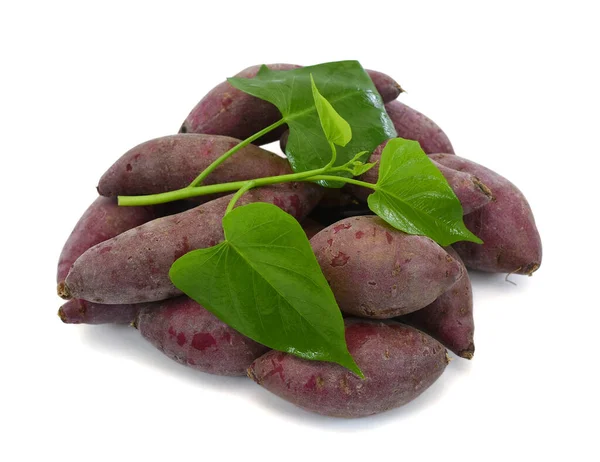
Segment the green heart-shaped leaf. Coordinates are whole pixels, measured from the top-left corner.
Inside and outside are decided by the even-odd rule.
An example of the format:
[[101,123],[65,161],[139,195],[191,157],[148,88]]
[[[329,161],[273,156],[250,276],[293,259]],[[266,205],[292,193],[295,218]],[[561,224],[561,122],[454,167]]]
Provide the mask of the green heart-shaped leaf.
[[175,286],[209,310],[225,323],[254,340],[276,350],[288,352],[306,359],[336,362],[363,377],[362,373],[347,350],[344,325],[340,310],[316,259],[303,229],[293,217],[272,204],[254,203],[233,209],[222,219],[226,240],[214,247],[192,251],[178,259],[171,267],[170,276]]
[[478,243],[483,242],[464,226],[462,207],[458,199],[441,173],[422,150],[418,142],[400,138],[396,138],[389,141],[382,152],[375,192],[368,197],[369,208],[392,226],[407,233],[429,236],[443,247],[462,240]]
[[[284,71],[272,71],[264,65],[253,79],[231,78],[227,81],[235,87],[245,92],[274,104],[280,111],[290,130],[286,148],[286,154],[294,172],[301,172],[321,168],[331,160],[331,151],[328,140],[322,130],[312,91],[311,74],[320,93],[343,119],[352,127],[352,138],[345,146],[338,148],[335,166],[344,164],[353,158],[356,153],[362,151],[367,152],[360,160],[365,161],[373,150],[383,141],[396,136],[395,128],[386,112],[381,98],[369,76],[357,61],[342,61]],[[342,187],[341,182],[321,181],[321,184],[332,187]],[[350,172],[337,172],[336,176],[351,176]]]

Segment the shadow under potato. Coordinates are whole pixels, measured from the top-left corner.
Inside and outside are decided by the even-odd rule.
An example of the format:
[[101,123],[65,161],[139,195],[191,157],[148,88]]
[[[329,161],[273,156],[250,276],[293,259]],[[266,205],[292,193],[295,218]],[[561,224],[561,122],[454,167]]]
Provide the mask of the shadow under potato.
[[253,388],[254,384],[246,377],[234,377],[220,376],[202,372],[175,362],[156,349],[152,344],[145,340],[135,328],[128,326],[109,324],[102,325],[86,325],[77,327],[85,330],[82,339],[83,343],[95,349],[106,352],[111,355],[131,358],[137,363],[149,365],[167,375],[210,388],[216,391],[224,391],[238,393],[247,388]]
[[167,375],[204,388],[209,388],[209,392],[233,393],[243,395],[276,413],[280,413],[304,425],[313,427],[317,426],[325,430],[352,432],[363,431],[366,423],[371,427],[378,427],[408,419],[412,419],[414,415],[434,408],[436,404],[441,403],[445,394],[450,390],[453,383],[461,375],[469,371],[472,363],[459,359],[451,361],[445,373],[416,399],[398,408],[365,418],[349,419],[324,416],[301,409],[262,388],[246,377],[219,376],[201,372],[175,362],[158,351],[131,326],[115,325],[85,325],[77,327],[84,330],[81,342],[97,350],[112,355],[130,358],[137,363],[149,365]]

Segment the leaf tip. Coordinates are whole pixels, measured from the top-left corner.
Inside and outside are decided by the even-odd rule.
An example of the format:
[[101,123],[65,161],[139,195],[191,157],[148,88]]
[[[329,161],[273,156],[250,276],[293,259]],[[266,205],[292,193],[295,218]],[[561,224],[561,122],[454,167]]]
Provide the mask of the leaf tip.
[[365,376],[362,371],[358,366],[349,352],[348,352],[342,360],[338,361],[338,365],[339,364],[352,372],[362,379],[365,379]]
[[478,244],[483,244],[483,241],[476,235],[467,228],[463,222],[463,228],[462,232],[460,236],[460,240],[471,242]]
[[479,237],[472,233],[468,240],[471,242],[478,244],[483,244],[484,242]]
[[366,377],[365,376],[361,369],[357,366],[356,365],[352,368],[350,368],[351,371],[357,375],[360,379],[365,380]]

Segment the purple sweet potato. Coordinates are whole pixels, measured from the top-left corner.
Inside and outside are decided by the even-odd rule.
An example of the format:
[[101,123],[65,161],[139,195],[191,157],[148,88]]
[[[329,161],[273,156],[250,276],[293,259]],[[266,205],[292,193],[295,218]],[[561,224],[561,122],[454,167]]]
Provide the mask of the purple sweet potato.
[[[66,279],[65,292],[75,298],[80,298],[97,303],[116,304],[138,303],[161,300],[181,294],[170,281],[168,273],[173,262],[181,256],[192,250],[213,246],[224,239],[221,221],[231,195],[214,200],[181,213],[157,219],[128,231],[93,247],[80,256],[73,265]],[[254,202],[267,202],[276,205],[299,220],[303,219],[320,198],[322,187],[307,183],[287,183],[281,185],[251,190],[238,201],[239,206]]]
[[58,294],[64,297],[64,280],[75,260],[92,246],[111,238],[123,232],[156,218],[156,209],[149,207],[119,207],[114,199],[98,197],[87,209],[74,227],[61,252],[59,259],[57,271]]
[[395,100],[404,91],[396,81],[388,75],[384,73],[367,69],[366,71],[369,75],[381,97],[384,103],[388,103]]
[[431,303],[454,284],[462,275],[462,266],[436,243],[428,237],[406,234],[393,228],[375,215],[344,219],[321,231],[310,240],[316,257],[342,311],[351,315],[381,319],[403,315],[425,307]]
[[[199,133],[223,135],[241,139],[245,139],[281,119],[281,114],[275,106],[270,103],[238,90],[225,81],[215,87],[194,107],[181,126],[180,133]],[[403,89],[390,77],[380,72],[367,70],[384,102],[395,100]],[[258,145],[276,141],[287,128],[282,125],[254,142]],[[248,67],[234,77],[251,78],[257,75],[260,65]],[[287,64],[270,64],[266,66],[274,70],[291,70],[302,66]]]
[[530,275],[538,269],[541,264],[542,254],[542,245],[531,208],[521,191],[507,179],[476,163],[454,155],[437,154],[430,156],[437,162],[450,168],[475,175],[493,191],[495,199],[488,204],[464,217],[466,227],[483,240],[483,245],[464,242],[452,244],[468,268],[488,272],[504,272]]
[[145,304],[110,305],[94,303],[79,299],[73,299],[68,301],[59,309],[58,314],[62,321],[67,324],[129,324],[133,322],[141,306],[145,306]]
[[430,119],[421,113],[398,101],[392,101],[385,105],[386,110],[396,129],[398,136],[407,139],[418,141],[425,153],[455,153],[449,139],[439,126]]
[[460,357],[471,359],[475,351],[474,340],[473,299],[471,284],[468,274],[459,256],[453,248],[449,246],[444,249],[463,266],[463,274],[457,283],[441,295],[432,303],[426,307],[396,319],[399,321],[413,326],[427,333],[437,340]]
[[255,359],[267,352],[269,348],[250,339],[227,325],[200,305],[187,297],[183,296],[165,301],[146,304],[140,310],[135,323],[141,334],[157,348],[173,360],[201,371],[218,375],[241,376],[245,375],[247,369]]
[[[192,110],[183,123],[179,131],[181,133],[199,133],[223,135],[241,139],[245,139],[281,119],[281,114],[275,106],[268,102],[252,96],[231,86],[226,80],[212,89]],[[264,144],[277,140],[285,130],[286,126],[281,126],[256,141],[255,144]],[[248,78],[255,77],[260,67],[259,65],[249,67],[236,74],[235,77]],[[297,65],[276,63],[267,65],[271,70],[288,70],[301,67]]]
[[[464,214],[468,214],[490,202],[493,197],[493,192],[475,176],[465,172],[457,171],[433,161],[434,165],[438,168],[447,181],[461,203]],[[358,178],[361,180],[370,183],[376,183],[379,175],[379,162],[381,158],[381,154],[388,141],[388,139],[376,148],[368,162],[378,162],[375,166]],[[348,189],[362,202],[366,202],[368,197],[374,190],[354,185],[348,185]]]
[[[226,136],[197,134],[179,134],[154,139],[143,143],[131,149],[111,166],[99,181],[98,192],[104,196],[156,194],[186,187],[207,167],[215,160],[241,141]],[[203,184],[208,185],[292,173],[291,168],[286,160],[270,152],[249,144],[219,166],[206,179]]]
[[416,398],[442,374],[448,362],[446,350],[440,343],[429,336],[413,328],[394,321],[373,321],[346,318],[345,322],[348,350],[366,378],[361,379],[344,367],[333,363],[307,360],[285,353],[270,351],[256,360],[248,370],[249,377],[269,391],[301,408],[324,415],[349,418],[372,415],[403,405]]

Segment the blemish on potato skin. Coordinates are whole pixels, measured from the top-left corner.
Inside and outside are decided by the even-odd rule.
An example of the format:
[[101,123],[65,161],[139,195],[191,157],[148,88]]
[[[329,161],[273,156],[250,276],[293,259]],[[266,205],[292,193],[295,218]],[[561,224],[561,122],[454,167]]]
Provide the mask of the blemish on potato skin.
[[286,209],[284,200],[279,197],[274,197],[273,200],[273,204],[278,207],[285,211]]
[[194,335],[191,344],[191,346],[196,349],[202,351],[212,346],[216,346],[217,343],[215,339],[211,334],[205,333],[198,333]]
[[319,391],[323,388],[324,382],[323,378],[319,376],[312,375],[308,381],[304,384],[304,388],[311,391]]
[[289,198],[291,208],[293,209],[296,215],[300,215],[301,214],[302,206],[301,202],[298,196],[299,195],[291,195]]
[[367,316],[369,317],[373,317],[376,315],[376,311],[375,311],[371,308],[365,304],[361,304],[360,307],[361,312]]
[[271,364],[273,368],[268,372],[264,375],[264,379],[265,379],[273,375],[278,374],[280,378],[280,379],[283,383],[285,381],[285,377],[283,367],[284,366],[280,363],[276,363],[275,360],[271,359]]
[[333,243],[333,239],[328,239],[327,242],[327,244],[331,247]]
[[340,388],[343,393],[348,396],[350,396],[351,395],[351,391],[350,387],[348,383],[348,379],[346,375],[343,375],[340,381]]
[[392,244],[393,242],[393,237],[390,233],[386,231],[385,233],[387,242],[389,243],[387,244]]
[[304,384],[304,388],[310,390],[314,390],[316,387],[316,376],[312,375],[306,383]]
[[334,257],[331,261],[330,265],[333,267],[337,267],[346,265],[350,257],[344,253],[340,251]]
[[233,100],[228,92],[223,95],[222,102],[222,107],[225,109],[229,107],[232,104]]
[[349,229],[353,226],[351,224],[347,223],[343,223],[333,227],[333,233],[336,234],[340,231],[344,229]]
[[98,253],[100,255],[110,252],[112,250],[112,246],[108,245],[106,245],[101,248]]
[[364,232],[362,231],[358,231],[355,233],[355,237],[357,240],[362,238],[364,236]]
[[186,338],[184,333],[182,332],[177,333],[174,328],[171,325],[168,330],[168,333],[171,338],[176,338],[177,343],[179,346],[183,346],[186,342]]

